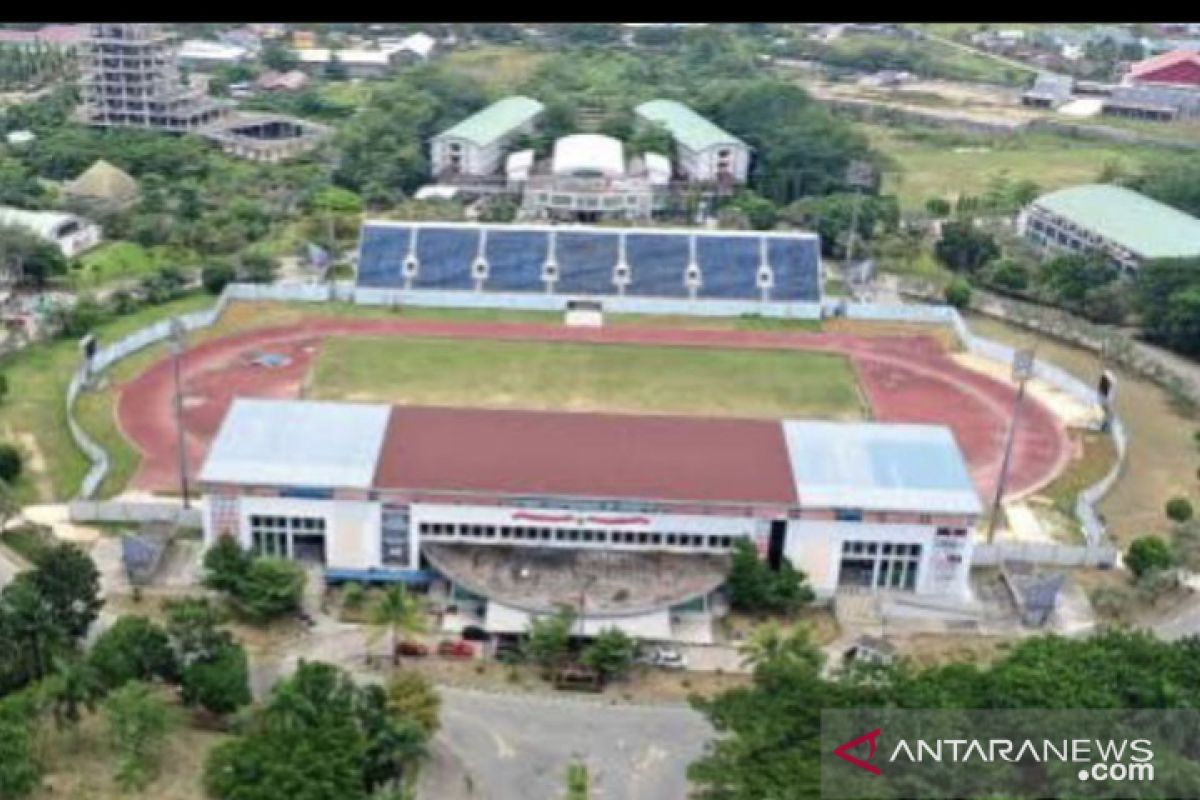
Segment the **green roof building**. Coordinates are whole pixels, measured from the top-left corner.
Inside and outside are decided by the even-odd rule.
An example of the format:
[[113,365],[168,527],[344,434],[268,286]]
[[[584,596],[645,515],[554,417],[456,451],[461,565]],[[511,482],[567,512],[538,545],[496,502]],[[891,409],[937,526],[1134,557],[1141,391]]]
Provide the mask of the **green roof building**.
[[1200,220],[1130,189],[1106,184],[1071,186],[1039,197],[1022,215],[1019,224],[1023,235],[1046,253],[1058,251],[1079,252],[1102,249],[1126,270],[1133,270],[1146,260],[1200,256]]
[[525,96],[511,96],[495,102],[434,137],[432,144],[432,165],[435,176],[446,173],[469,175],[490,175],[498,168],[506,145],[519,134],[532,131],[534,123],[545,107],[541,103]]
[[730,180],[744,184],[748,173],[750,148],[741,140],[725,131],[684,104],[671,100],[658,99],[643,103],[635,108],[636,115],[645,123],[660,125],[670,133],[677,147],[679,168],[690,179],[700,181]]
[[1092,184],[1065,188],[1039,197],[1021,216],[1020,223],[1022,234],[1046,253],[1057,251],[1082,252],[1098,249],[1107,253],[1126,270],[1134,270],[1144,261],[1161,258],[1190,258],[1200,254],[1200,219],[1121,186]]

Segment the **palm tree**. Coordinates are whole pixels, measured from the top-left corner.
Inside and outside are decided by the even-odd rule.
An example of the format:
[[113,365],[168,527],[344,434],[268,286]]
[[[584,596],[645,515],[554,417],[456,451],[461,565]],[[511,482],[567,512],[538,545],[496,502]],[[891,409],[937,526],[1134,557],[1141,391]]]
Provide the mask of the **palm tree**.
[[398,663],[397,640],[399,633],[416,634],[424,632],[426,628],[425,609],[421,598],[408,592],[404,584],[397,584],[389,588],[372,610],[370,620],[374,630],[370,637],[372,643],[385,633],[390,634],[390,649],[394,663]]
[[59,729],[79,723],[84,708],[91,712],[104,694],[104,688],[95,671],[84,659],[70,659],[56,661],[56,673],[50,685],[49,697],[54,718]]

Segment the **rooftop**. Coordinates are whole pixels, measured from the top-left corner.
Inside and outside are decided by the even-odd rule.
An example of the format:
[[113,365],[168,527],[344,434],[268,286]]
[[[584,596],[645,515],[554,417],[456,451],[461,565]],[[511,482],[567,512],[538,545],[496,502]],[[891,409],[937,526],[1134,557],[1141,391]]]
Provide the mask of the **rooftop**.
[[1143,60],[1132,65],[1129,74],[1132,78],[1142,78],[1164,69],[1182,64],[1188,64],[1200,67],[1200,52],[1195,49],[1181,48]]
[[599,134],[574,134],[559,138],[555,142],[553,152],[553,173],[557,175],[600,175],[611,177],[623,175],[625,171],[624,145],[615,138]]
[[464,139],[482,147],[488,145],[537,116],[544,108],[542,103],[524,96],[511,96],[493,103],[439,134],[438,137],[450,137]]
[[806,507],[978,514],[982,508],[961,452],[949,427],[910,424],[844,423],[787,420],[782,424],[800,503]]
[[1094,184],[1071,187],[1046,194],[1036,200],[1035,205],[1069,220],[1082,227],[1096,232],[1119,245],[1144,258],[1174,258],[1200,255],[1200,220],[1132,190],[1113,185]]
[[370,488],[391,411],[390,406],[247,398],[235,398],[223,421],[200,474],[200,479],[205,482],[326,488]]
[[662,125],[680,142],[691,151],[703,150],[718,145],[746,145],[741,140],[725,131],[684,104],[675,101],[659,99],[643,103],[636,108],[637,114],[645,119]]
[[378,487],[511,494],[794,505],[795,494],[777,421],[403,406],[393,410],[376,477]]
[[11,226],[23,228],[44,239],[53,241],[59,239],[61,227],[65,224],[73,222],[83,225],[89,224],[87,220],[68,213],[52,211],[33,211],[0,206],[0,226]]

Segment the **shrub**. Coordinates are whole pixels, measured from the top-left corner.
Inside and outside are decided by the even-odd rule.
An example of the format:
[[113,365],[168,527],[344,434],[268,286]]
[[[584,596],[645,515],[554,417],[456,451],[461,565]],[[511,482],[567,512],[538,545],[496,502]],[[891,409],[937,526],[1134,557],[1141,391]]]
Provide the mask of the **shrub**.
[[1131,544],[1126,554],[1125,562],[1136,578],[1140,579],[1151,572],[1165,570],[1173,566],[1174,560],[1172,553],[1166,541],[1159,537],[1151,535],[1137,538]]
[[205,554],[203,561],[205,572],[203,583],[207,587],[236,595],[250,568],[252,558],[251,554],[244,550],[232,535],[221,535]]
[[971,295],[971,288],[969,284],[966,280],[959,278],[955,278],[946,288],[944,294],[946,302],[952,306],[959,309],[963,309],[969,306]]
[[990,271],[990,280],[997,287],[1010,291],[1022,291],[1029,287],[1029,274],[1027,269],[1021,264],[1010,259],[1004,259],[995,263]]
[[345,584],[342,590],[342,602],[345,609],[356,610],[362,608],[365,602],[366,594],[364,587],[359,583],[351,581]]
[[14,445],[7,443],[0,443],[0,480],[10,484],[14,482],[21,474],[23,469],[23,457],[21,451]]
[[1182,523],[1190,520],[1193,516],[1193,507],[1189,500],[1181,496],[1174,496],[1166,503],[1165,510],[1166,516],[1173,521]]
[[220,294],[229,283],[233,282],[236,276],[235,271],[231,265],[223,263],[215,263],[203,267],[201,274],[201,282],[207,292],[216,295]]
[[142,616],[126,616],[119,619],[97,639],[89,658],[90,663],[105,688],[114,689],[134,680],[149,681],[154,679],[173,680],[178,667],[167,633],[154,622]]
[[306,577],[301,566],[289,560],[277,558],[259,558],[253,560],[243,582],[234,596],[238,608],[251,620],[265,622],[299,610]]
[[218,650],[212,658],[190,664],[183,670],[181,685],[183,701],[189,705],[198,705],[215,714],[229,714],[244,706],[249,705],[252,699],[249,683],[249,667],[245,650],[240,644],[228,642]]

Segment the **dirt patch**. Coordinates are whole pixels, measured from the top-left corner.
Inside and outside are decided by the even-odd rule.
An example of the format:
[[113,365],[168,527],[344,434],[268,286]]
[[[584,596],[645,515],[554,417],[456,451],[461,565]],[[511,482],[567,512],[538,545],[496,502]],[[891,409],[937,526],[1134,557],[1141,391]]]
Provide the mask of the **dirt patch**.
[[26,466],[29,474],[33,477],[38,497],[45,499],[53,497],[53,489],[45,457],[35,437],[26,431],[16,435],[10,426],[5,426],[5,435],[10,441],[15,439],[21,449],[27,454],[28,458]]

